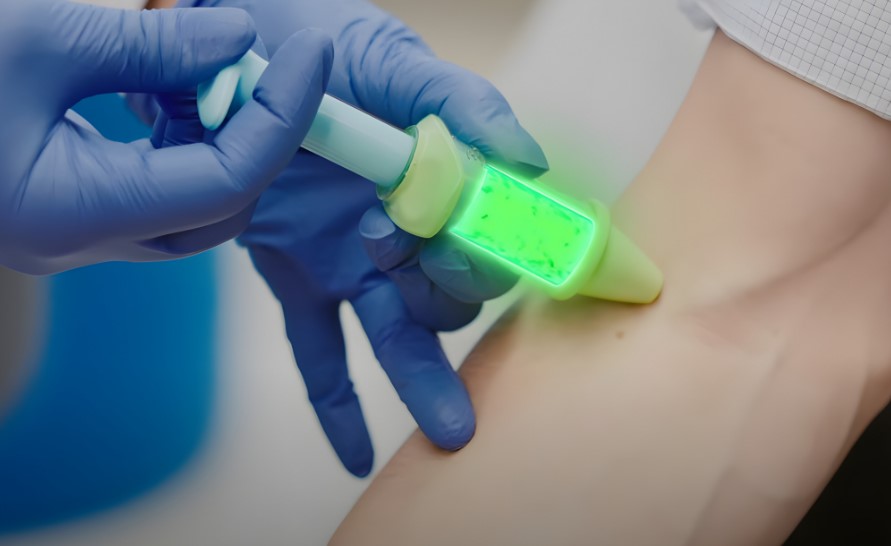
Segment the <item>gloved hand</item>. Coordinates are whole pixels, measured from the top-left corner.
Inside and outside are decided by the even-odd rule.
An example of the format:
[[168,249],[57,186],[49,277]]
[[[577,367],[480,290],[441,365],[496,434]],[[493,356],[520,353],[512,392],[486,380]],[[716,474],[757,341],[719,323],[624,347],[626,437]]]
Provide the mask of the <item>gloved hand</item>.
[[[0,264],[28,273],[43,274],[107,260],[145,261],[177,257],[211,247],[239,233],[250,218],[244,212],[294,155],[308,128],[326,85],[333,53],[329,39],[318,33],[282,47],[259,86],[254,101],[209,143],[155,150],[147,140],[124,145],[106,140],[68,109],[85,96],[111,92],[165,92],[190,89],[241,57],[256,40],[256,29],[246,13],[239,10],[182,10],[141,13],[101,8],[58,0],[11,0],[3,3],[0,21],[0,137]],[[294,100],[295,91],[305,91],[303,100]]]
[[[516,282],[513,276],[466,255],[440,240],[426,243],[397,229],[379,206],[372,184],[303,150],[262,197],[249,228],[238,240],[248,248],[255,264],[281,302],[294,355],[307,385],[309,397],[338,456],[351,472],[362,477],[372,470],[373,450],[362,412],[348,374],[339,310],[341,301],[351,302],[386,373],[423,432],[439,447],[451,450],[462,448],[473,436],[476,422],[467,392],[442,351],[436,331],[457,329],[477,317],[482,301],[504,293]],[[521,128],[503,97],[486,80],[438,59],[411,29],[364,0],[190,0],[180,5],[241,7],[251,14],[270,53],[274,53],[288,34],[301,27],[319,27],[335,37],[335,60],[328,92],[401,128],[416,123],[430,113],[442,117],[459,138],[516,171],[536,176],[548,168],[544,155],[532,138]]]

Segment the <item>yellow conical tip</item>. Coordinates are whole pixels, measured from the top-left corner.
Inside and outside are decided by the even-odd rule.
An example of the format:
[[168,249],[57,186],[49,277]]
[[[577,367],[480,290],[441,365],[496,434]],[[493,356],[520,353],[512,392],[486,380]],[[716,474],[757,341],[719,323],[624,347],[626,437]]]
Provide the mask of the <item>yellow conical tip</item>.
[[662,273],[656,265],[626,236],[614,226],[612,226],[602,259],[586,284],[579,290],[579,294],[607,300],[630,303],[645,304],[654,302],[659,296],[662,290],[664,281]]

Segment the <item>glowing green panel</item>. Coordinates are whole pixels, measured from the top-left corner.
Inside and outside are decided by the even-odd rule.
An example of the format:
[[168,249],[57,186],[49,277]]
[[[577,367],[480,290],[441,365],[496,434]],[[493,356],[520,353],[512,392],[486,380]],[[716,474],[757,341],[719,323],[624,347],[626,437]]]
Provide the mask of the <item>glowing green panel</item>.
[[555,286],[559,286],[568,279],[583,258],[594,237],[595,227],[593,220],[577,212],[544,193],[541,188],[529,185],[488,166],[486,174],[477,194],[467,205],[461,217],[450,229],[452,233],[472,244]]

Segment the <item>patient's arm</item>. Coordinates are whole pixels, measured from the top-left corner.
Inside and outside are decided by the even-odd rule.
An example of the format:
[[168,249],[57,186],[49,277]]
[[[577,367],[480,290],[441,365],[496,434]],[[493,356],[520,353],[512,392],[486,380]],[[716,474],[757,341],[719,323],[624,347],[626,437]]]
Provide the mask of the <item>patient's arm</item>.
[[590,301],[530,302],[487,336],[461,369],[479,413],[476,439],[460,453],[447,454],[433,448],[419,434],[411,438],[370,487],[333,538],[333,544],[389,545],[696,544],[768,544],[781,542],[810,505],[858,434],[890,398],[891,374],[891,124],[773,68],[718,33],[686,101],[657,152],[615,210],[616,221],[665,269],[666,289],[660,303],[646,308]]

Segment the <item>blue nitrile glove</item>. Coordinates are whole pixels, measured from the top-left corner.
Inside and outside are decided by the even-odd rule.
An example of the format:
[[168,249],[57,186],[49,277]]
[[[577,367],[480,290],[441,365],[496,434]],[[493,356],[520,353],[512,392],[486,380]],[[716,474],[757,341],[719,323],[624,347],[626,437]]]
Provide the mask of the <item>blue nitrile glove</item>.
[[[372,184],[314,155],[301,151],[286,171],[262,197],[250,226],[239,241],[248,247],[255,264],[283,305],[289,339],[307,386],[309,397],[337,454],[351,472],[364,477],[373,467],[373,450],[360,405],[349,378],[338,310],[341,301],[349,301],[358,315],[381,364],[423,432],[438,446],[451,450],[462,448],[474,435],[475,421],[468,394],[443,353],[435,331],[461,328],[477,316],[481,302],[506,292],[516,280],[512,275],[472,259],[441,241],[426,243],[397,229],[381,209]],[[335,61],[328,92],[401,128],[416,123],[429,114],[439,114],[459,138],[513,169],[537,176],[548,167],[541,149],[520,126],[503,97],[486,80],[436,58],[416,34],[397,20],[364,0],[191,0],[180,5],[241,7],[251,14],[271,54],[294,29],[318,27],[335,37]]]
[[[0,265],[31,273],[48,273],[107,260],[147,261],[172,258],[211,247],[239,233],[249,219],[243,213],[294,155],[309,126],[327,81],[331,57],[329,39],[317,36],[282,51],[261,82],[254,101],[209,143],[155,150],[148,140],[125,144],[107,141],[68,109],[84,97],[111,92],[165,92],[190,89],[241,57],[257,39],[252,19],[242,10],[182,10],[138,12],[100,8],[59,0],[11,0],[3,3],[0,21],[0,131]],[[201,245],[185,247],[168,246],[168,235],[202,231]],[[208,236],[203,228],[222,222],[229,228]],[[294,90],[308,90],[303,101],[294,101]]]

